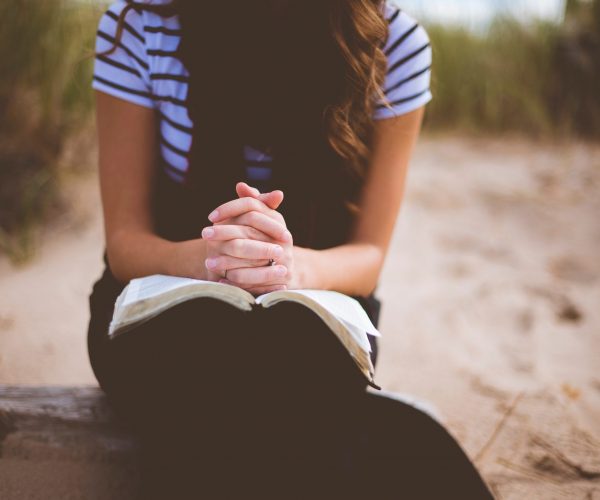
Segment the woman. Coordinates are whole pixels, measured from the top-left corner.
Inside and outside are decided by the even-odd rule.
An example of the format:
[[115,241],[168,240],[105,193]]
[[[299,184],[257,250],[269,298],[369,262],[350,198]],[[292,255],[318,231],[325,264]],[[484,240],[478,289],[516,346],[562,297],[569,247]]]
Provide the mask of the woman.
[[[144,497],[182,497],[194,489],[210,496],[300,498],[388,494],[389,484],[372,476],[384,465],[405,468],[400,478],[413,498],[433,498],[438,494],[413,453],[424,448],[419,435],[433,440],[426,455],[446,480],[444,487],[464,498],[486,498],[487,490],[458,447],[432,419],[400,404],[373,402],[351,361],[318,319],[304,308],[284,303],[269,314],[246,317],[208,298],[174,309],[135,332],[109,342],[106,334],[116,296],[130,279],[151,274],[166,274],[225,282],[256,294],[288,288],[332,289],[357,298],[376,325],[380,303],[374,295],[402,197],[407,167],[418,135],[429,90],[431,51],[425,31],[409,15],[378,0],[254,0],[228,3],[187,0],[134,2],[121,0],[113,3],[99,23],[94,84],[97,105],[101,184],[106,236],[105,272],[91,293],[90,356],[96,376],[117,410],[139,432],[145,451]],[[388,432],[411,420],[408,433]],[[303,490],[297,483],[300,472],[308,479]],[[380,428],[374,418],[391,423]]]

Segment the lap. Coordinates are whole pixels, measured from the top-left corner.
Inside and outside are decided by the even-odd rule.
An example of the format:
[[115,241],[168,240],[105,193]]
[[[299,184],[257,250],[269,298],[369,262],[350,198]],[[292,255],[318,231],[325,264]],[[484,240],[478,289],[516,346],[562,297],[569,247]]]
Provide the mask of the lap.
[[[111,299],[97,297],[91,300],[96,310],[90,323],[90,354],[114,407],[141,433],[144,445],[154,449],[147,454],[154,461],[145,469],[150,477],[155,470],[168,491],[179,483],[182,489],[204,490],[216,498],[227,497],[225,485],[232,491],[265,491],[263,498],[305,497],[330,498],[344,489],[347,498],[394,498],[410,491],[409,498],[436,498],[433,491],[457,492],[463,498],[490,498],[474,468],[445,429],[423,413],[395,401],[379,399],[373,403],[351,358],[316,314],[296,303],[282,303],[267,310],[257,309],[249,314],[212,298],[197,299],[178,306],[112,341],[106,337],[106,315],[98,314],[99,302],[106,308]],[[289,491],[291,482],[305,479],[305,490]],[[230,481],[232,472],[241,480],[237,485]],[[150,479],[151,488],[161,487]],[[313,489],[323,483],[324,490]]]
[[283,302],[268,309],[257,308],[251,312],[241,311],[230,305],[211,298],[200,298],[178,305],[144,324],[114,339],[103,341],[102,348],[90,353],[102,368],[104,389],[117,404],[138,407],[142,413],[146,405],[157,402],[175,408],[185,408],[188,414],[202,413],[205,418],[215,408],[215,418],[219,418],[220,409],[233,405],[231,395],[236,394],[237,405],[267,411],[272,415],[308,411],[316,405],[330,405],[365,389],[366,383],[349,355],[334,335],[316,314],[299,304]]
[[[244,312],[215,300],[203,299],[207,306],[195,301],[169,311],[135,331],[125,334],[122,339],[109,340],[107,333],[115,302],[124,285],[115,279],[107,266],[102,277],[95,285],[90,298],[90,319],[88,331],[88,346],[91,364],[98,380],[105,391],[109,390],[115,371],[110,360],[116,352],[133,349],[138,353],[137,362],[140,354],[158,349],[162,358],[181,350],[177,355],[181,359],[190,356],[201,359],[208,369],[213,362],[234,364],[230,371],[243,371],[244,362],[255,360],[253,367],[257,370],[266,365],[257,361],[266,356],[271,372],[263,375],[270,378],[275,368],[283,369],[295,366],[290,360],[305,359],[327,363],[331,355],[343,360],[349,359],[345,352],[340,356],[340,344],[316,314],[298,304],[282,303],[268,309],[256,308],[252,313]],[[363,306],[376,323],[378,313],[372,304],[376,299],[361,298]],[[372,358],[375,365],[377,350],[376,338],[370,337],[373,350]],[[326,383],[332,377],[322,377],[320,384]],[[179,369],[183,363],[175,363]]]

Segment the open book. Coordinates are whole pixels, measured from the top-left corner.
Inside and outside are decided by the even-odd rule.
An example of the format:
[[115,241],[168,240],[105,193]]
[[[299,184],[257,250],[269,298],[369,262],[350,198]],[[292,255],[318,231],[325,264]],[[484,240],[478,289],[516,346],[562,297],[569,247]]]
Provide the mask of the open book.
[[160,314],[170,308],[187,301],[202,297],[209,297],[224,301],[243,311],[250,311],[257,306],[266,308],[283,301],[297,302],[314,311],[324,322],[343,345],[369,383],[372,387],[377,387],[373,379],[374,370],[369,353],[371,349],[367,334],[376,336],[380,335],[359,303],[353,298],[337,292],[322,290],[291,290],[270,292],[256,297],[241,288],[221,283],[161,275],[154,275],[130,281],[116,300],[113,318],[109,330],[109,336],[113,338]]

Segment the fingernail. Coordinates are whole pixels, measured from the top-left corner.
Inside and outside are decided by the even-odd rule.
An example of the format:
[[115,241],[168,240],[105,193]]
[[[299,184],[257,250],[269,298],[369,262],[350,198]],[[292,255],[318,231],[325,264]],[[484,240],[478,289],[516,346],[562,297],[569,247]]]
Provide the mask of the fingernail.
[[202,234],[203,238],[209,238],[215,235],[215,230],[212,228],[208,227],[203,229]]
[[215,210],[209,214],[208,219],[212,221],[210,222],[214,222],[217,218],[218,220],[219,214],[218,210]]
[[276,274],[280,276],[283,276],[287,274],[287,268],[283,266],[279,266],[276,270]]
[[274,255],[276,258],[280,258],[283,254],[283,248],[279,246],[276,246],[274,250]]
[[205,262],[207,268],[212,269],[216,267],[217,263],[216,259],[212,258],[207,258]]

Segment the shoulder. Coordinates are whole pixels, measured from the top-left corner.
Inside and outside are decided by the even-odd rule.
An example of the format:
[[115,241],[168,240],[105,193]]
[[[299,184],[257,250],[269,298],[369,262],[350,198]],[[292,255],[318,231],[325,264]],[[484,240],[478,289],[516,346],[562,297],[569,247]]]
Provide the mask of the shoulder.
[[426,51],[430,52],[430,40],[426,29],[414,18],[403,10],[389,3],[385,3],[385,12],[389,27],[389,35],[385,45],[385,52],[389,59],[400,54],[407,55],[416,50]]
[[119,20],[123,18],[123,30],[122,35],[124,39],[132,38],[138,42],[146,44],[147,40],[170,30],[179,30],[179,21],[176,15],[167,15],[165,10],[162,14],[158,9],[163,8],[170,4],[170,0],[114,0],[109,5],[100,19],[99,30],[112,36],[116,34],[118,28]]
[[169,20],[147,8],[159,5],[156,0],[146,1],[117,0],[110,3],[99,20],[96,41],[96,55],[93,80],[93,88],[147,107],[155,107],[153,96],[154,92],[152,76],[155,64],[150,55],[151,44],[156,44],[162,28]]
[[378,102],[375,114],[376,119],[396,117],[414,110],[428,103],[432,98],[430,87],[432,53],[429,37],[424,27],[414,18],[399,8],[385,3],[385,16],[389,25],[389,35],[384,47],[384,52],[387,59],[387,69],[383,89],[385,100]]
[[135,9],[133,3],[125,0],[116,0],[109,5],[100,19],[99,26],[99,31],[111,36],[115,35],[118,28],[119,20],[123,17],[123,37],[133,37],[142,43],[144,42],[143,29],[143,16],[141,11]]

